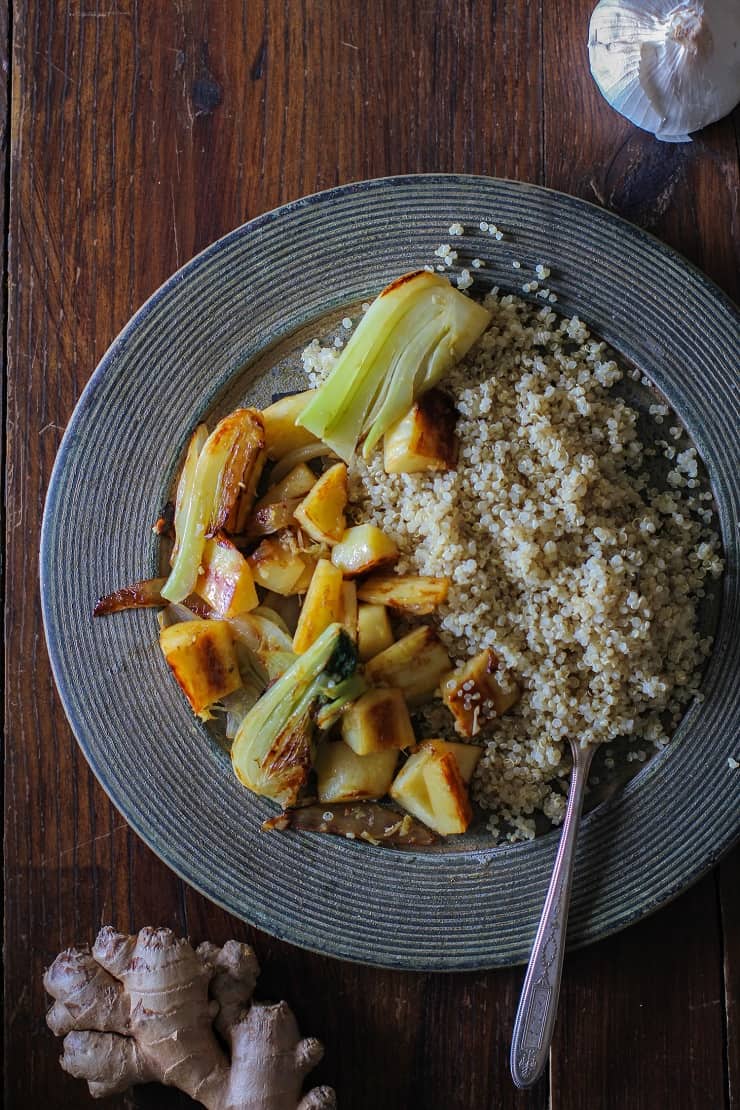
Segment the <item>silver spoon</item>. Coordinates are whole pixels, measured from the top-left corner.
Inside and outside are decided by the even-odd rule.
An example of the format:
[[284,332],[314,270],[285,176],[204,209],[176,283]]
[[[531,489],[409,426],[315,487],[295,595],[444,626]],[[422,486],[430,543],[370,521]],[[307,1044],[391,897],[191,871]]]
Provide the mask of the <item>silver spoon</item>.
[[540,1076],[548,1059],[556,1016],[562,969],[578,827],[581,814],[586,783],[595,748],[591,746],[581,747],[578,741],[571,740],[573,766],[569,794],[560,842],[538,929],[531,953],[514,1024],[510,1060],[511,1077],[518,1088],[529,1088]]

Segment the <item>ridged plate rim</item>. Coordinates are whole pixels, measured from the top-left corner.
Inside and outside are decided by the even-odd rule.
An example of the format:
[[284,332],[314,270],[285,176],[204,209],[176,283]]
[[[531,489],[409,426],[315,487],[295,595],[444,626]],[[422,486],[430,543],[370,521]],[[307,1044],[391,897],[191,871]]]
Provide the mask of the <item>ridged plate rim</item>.
[[[270,806],[243,791],[192,720],[156,649],[152,614],[125,614],[112,621],[94,623],[88,613],[98,593],[154,570],[157,544],[147,531],[170,484],[187,432],[231,384],[240,368],[307,321],[368,295],[396,273],[426,262],[454,219],[492,218],[509,234],[489,272],[498,283],[515,287],[509,257],[549,262],[561,309],[575,311],[654,379],[687,425],[711,475],[728,563],[717,643],[703,685],[704,702],[692,704],[673,743],[610,801],[586,816],[581,833],[569,933],[571,946],[583,945],[618,930],[669,901],[714,865],[740,832],[739,778],[727,769],[740,732],[738,559],[738,397],[732,394],[733,366],[740,367],[740,312],[710,280],[664,243],[593,204],[538,186],[487,177],[430,174],[356,182],[294,201],[245,223],[195,257],[153,294],[111,344],[78,401],[58,453],[47,497],[41,539],[41,597],[48,649],[61,700],[81,748],[104,789],[138,835],[182,878],[226,910],[283,939],[332,956],[385,966],[423,970],[459,970],[515,964],[527,959],[557,845],[556,834],[514,847],[439,855],[387,852],[329,837],[265,835],[258,828]],[[109,541],[100,564],[79,561],[84,541],[102,535]],[[602,260],[610,264],[608,292],[594,280]],[[107,452],[99,437],[106,430],[114,440]]]

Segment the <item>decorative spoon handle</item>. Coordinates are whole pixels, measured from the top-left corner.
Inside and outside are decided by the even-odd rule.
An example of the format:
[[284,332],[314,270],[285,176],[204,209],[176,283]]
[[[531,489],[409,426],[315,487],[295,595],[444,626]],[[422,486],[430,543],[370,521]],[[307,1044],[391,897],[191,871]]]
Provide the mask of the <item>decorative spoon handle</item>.
[[547,1061],[555,1022],[562,968],[577,835],[584,794],[594,748],[582,748],[572,740],[573,767],[568,801],[557,855],[538,929],[531,953],[514,1025],[510,1061],[512,1078],[518,1088],[527,1088],[533,1085],[541,1074]]

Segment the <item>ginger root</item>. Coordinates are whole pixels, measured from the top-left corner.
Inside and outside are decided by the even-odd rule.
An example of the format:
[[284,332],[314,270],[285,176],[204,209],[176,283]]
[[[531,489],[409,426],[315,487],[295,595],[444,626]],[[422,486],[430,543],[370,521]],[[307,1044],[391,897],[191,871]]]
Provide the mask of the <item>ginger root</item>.
[[107,926],[100,931],[93,948],[69,949],[59,954],[44,976],[44,987],[54,1000],[46,1021],[53,1033],[64,1037],[61,1067],[73,1076],[86,1079],[93,1098],[118,1093],[137,1083],[158,1082],[177,1087],[211,1110],[335,1110],[335,1092],[329,1087],[316,1087],[301,1099],[300,1093],[305,1075],[322,1059],[323,1045],[313,1038],[301,1039],[294,1016],[285,1001],[272,1004],[250,1001],[260,968],[250,946],[229,940],[222,948],[207,942],[194,949],[185,938],[177,938],[170,929],[145,927],[137,935],[122,935]]

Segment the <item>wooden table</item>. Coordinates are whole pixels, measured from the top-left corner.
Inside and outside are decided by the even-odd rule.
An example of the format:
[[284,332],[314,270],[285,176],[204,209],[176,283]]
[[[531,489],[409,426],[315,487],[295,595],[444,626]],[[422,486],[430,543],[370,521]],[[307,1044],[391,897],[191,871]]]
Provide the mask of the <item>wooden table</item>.
[[[612,113],[589,78],[586,39],[591,0],[457,0],[17,0],[0,12],[3,207],[7,376],[5,892],[5,1091],[9,1109],[87,1107],[87,1089],[58,1069],[59,1045],[46,1028],[42,971],[63,946],[92,939],[101,922],[126,930],[161,922],[198,939],[251,938],[263,963],[262,994],[290,998],[305,1031],[321,1036],[328,1050],[316,1078],[336,1085],[343,1110],[490,1110],[510,1107],[567,1110],[716,1110],[740,1106],[740,893],[738,851],[671,906],[628,931],[568,957],[549,1075],[529,1094],[516,1093],[507,1074],[509,1039],[522,970],[446,975],[384,972],[321,958],[256,933],[189,890],[134,836],[93,779],[64,718],[46,659],[36,582],[39,529],[49,474],[67,420],[98,359],[129,316],[171,272],[224,232],[284,201],[349,180],[420,171],[466,171],[523,179],[567,191],[617,211],[673,244],[737,298],[740,254],[740,113],[711,127],[687,145],[662,145]],[[177,1107],[188,1100],[162,1088],[144,1088],[107,1106]]]

